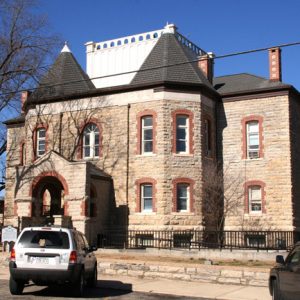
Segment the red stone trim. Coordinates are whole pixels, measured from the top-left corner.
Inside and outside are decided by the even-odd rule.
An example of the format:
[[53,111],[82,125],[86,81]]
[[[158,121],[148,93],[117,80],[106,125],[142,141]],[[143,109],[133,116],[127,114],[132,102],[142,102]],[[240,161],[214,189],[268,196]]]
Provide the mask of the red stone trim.
[[179,109],[181,110],[176,110],[172,112],[173,132],[172,147],[172,151],[173,153],[177,153],[176,150],[176,138],[177,140],[176,131],[176,119],[178,115],[184,115],[188,117],[189,121],[189,143],[188,147],[189,147],[187,155],[188,154],[193,154],[194,152],[194,139],[193,135],[194,127],[194,116],[193,112],[190,111],[185,109]]
[[142,154],[141,148],[142,146],[142,118],[148,116],[152,116],[153,120],[153,153],[156,153],[156,145],[157,125],[157,115],[156,111],[147,109],[137,114],[137,146],[136,153],[137,155]]
[[172,211],[174,212],[178,212],[177,205],[177,185],[182,183],[189,184],[189,199],[190,201],[189,206],[189,210],[190,212],[194,212],[194,188],[195,182],[193,179],[187,178],[175,178],[177,179],[173,179],[172,183],[173,187],[173,191],[172,202],[173,203],[172,207]]
[[259,125],[259,158],[263,158],[264,156],[264,148],[263,129],[263,116],[251,115],[246,117],[245,117],[241,120],[242,130],[241,128],[242,136],[242,159],[244,159],[248,158],[247,155],[247,123],[253,121],[258,121]]
[[155,179],[146,177],[148,178],[142,178],[135,181],[136,187],[136,207],[135,212],[141,212],[141,185],[144,184],[152,184],[152,211],[156,213],[157,209],[156,196],[157,190],[156,186],[157,182]]
[[54,171],[44,171],[46,172],[42,172],[41,174],[34,178],[29,191],[29,196],[32,197],[32,194],[35,188],[42,179],[46,177],[54,177],[58,179],[61,183],[63,187],[65,195],[69,195],[69,191],[67,183],[64,177],[59,174],[58,172]]
[[266,195],[265,188],[266,184],[262,181],[258,180],[252,180],[244,183],[244,212],[247,214],[249,214],[249,192],[248,194],[249,187],[254,186],[260,186],[262,195],[261,194],[262,206],[262,213],[266,213]]
[[48,148],[48,126],[42,123],[39,124],[38,123],[34,129],[33,134],[33,148],[34,146],[33,153],[33,161],[34,161],[38,158],[37,153],[37,133],[38,129],[44,128],[46,132],[45,137],[45,153],[47,152]]
[[83,159],[83,138],[84,130],[87,126],[91,124],[95,124],[98,128],[99,132],[99,157],[100,159],[103,155],[103,133],[102,126],[98,119],[94,118],[89,118],[89,119],[84,121],[80,124],[79,129],[80,134],[78,143],[77,148],[77,159]]

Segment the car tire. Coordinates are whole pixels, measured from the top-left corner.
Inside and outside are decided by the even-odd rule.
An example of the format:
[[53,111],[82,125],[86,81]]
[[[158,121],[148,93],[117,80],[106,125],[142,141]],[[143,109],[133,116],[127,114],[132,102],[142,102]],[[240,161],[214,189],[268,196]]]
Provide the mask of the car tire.
[[97,265],[95,265],[94,268],[93,272],[92,277],[89,278],[87,282],[88,287],[96,287],[97,285],[97,280],[98,274],[97,269]]
[[74,291],[75,297],[82,297],[84,294],[85,285],[84,270],[81,270],[80,274],[78,279],[73,287],[74,287]]
[[21,295],[23,291],[24,287],[24,283],[19,281],[15,280],[10,276],[9,282],[9,286],[10,292],[12,295]]
[[282,296],[281,298],[280,289],[279,291],[278,283],[276,279],[275,278],[272,282],[272,300],[283,300]]

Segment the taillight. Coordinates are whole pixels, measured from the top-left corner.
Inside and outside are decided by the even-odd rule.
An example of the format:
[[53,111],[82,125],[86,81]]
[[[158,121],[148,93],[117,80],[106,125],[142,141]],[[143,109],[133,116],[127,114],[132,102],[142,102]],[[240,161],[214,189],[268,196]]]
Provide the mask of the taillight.
[[77,261],[77,252],[75,251],[71,251],[69,261],[69,263],[76,263]]
[[15,262],[16,260],[16,255],[14,247],[11,251],[10,256],[10,261],[11,261]]

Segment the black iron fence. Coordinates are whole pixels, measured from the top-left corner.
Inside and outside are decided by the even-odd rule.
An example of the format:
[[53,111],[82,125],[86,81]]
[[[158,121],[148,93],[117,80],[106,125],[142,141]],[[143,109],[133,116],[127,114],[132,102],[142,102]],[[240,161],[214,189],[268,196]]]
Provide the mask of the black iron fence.
[[300,232],[290,231],[203,231],[194,230],[184,231],[170,231],[130,230],[126,231],[118,230],[110,230],[98,235],[98,247],[103,248],[110,248],[143,249],[147,248],[170,249],[176,248],[187,249],[245,249],[268,250],[285,250],[291,248],[295,242],[300,241]]

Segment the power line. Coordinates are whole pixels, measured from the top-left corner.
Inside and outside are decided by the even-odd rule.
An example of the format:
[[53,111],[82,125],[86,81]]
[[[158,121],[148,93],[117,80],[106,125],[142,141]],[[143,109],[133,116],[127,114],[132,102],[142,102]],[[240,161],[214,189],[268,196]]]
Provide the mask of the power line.
[[[50,85],[45,85],[41,87],[22,89],[12,92],[0,93],[0,97],[4,95],[14,94],[26,91],[33,91],[37,90],[41,88],[49,88],[58,86],[62,86],[70,84],[89,81],[117,76],[126,75],[139,72],[143,72],[160,69],[188,64],[196,63],[203,60],[208,58],[198,58],[200,59],[191,60],[184,62],[177,63],[160,66],[144,69],[140,69],[129,71],[111,74],[107,75],[99,76],[87,79],[77,80],[61,83]],[[254,49],[245,51],[235,52],[223,55],[214,56],[211,60],[227,58],[234,56],[248,54],[252,53],[265,51],[274,48],[282,48],[292,46],[300,45],[300,42],[294,42],[292,43],[287,43],[274,46]],[[40,67],[43,68],[45,67]]]

